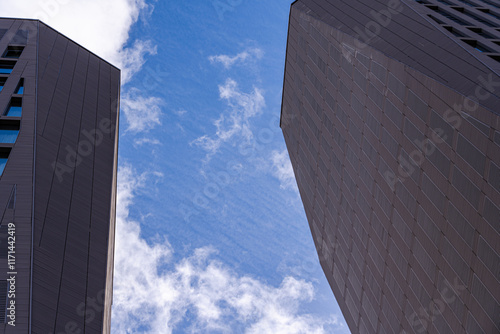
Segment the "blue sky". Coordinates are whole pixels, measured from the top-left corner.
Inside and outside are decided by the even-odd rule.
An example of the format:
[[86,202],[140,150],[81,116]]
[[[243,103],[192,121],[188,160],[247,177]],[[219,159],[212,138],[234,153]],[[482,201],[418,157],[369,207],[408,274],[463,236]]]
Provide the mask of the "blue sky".
[[333,295],[320,268],[279,125],[279,119],[289,8],[291,1],[208,0],[176,1],[111,0],[103,4],[98,1],[57,0],[45,1],[23,0],[11,5],[1,4],[0,9],[4,16],[37,17],[123,69],[119,157],[119,178],[114,300],[112,327],[116,333],[349,333]]

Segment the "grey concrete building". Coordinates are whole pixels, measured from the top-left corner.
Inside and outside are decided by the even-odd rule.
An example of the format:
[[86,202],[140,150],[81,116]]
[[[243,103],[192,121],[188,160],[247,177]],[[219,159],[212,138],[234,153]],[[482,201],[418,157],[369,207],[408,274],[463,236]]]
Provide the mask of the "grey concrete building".
[[308,220],[321,264],[352,333],[499,333],[500,326],[500,2],[492,0],[362,0],[356,1],[298,0],[291,5],[284,81],[281,125]]
[[109,333],[112,295],[118,133],[117,129],[120,82],[120,73],[118,69],[38,20],[0,19],[0,319],[0,333]]

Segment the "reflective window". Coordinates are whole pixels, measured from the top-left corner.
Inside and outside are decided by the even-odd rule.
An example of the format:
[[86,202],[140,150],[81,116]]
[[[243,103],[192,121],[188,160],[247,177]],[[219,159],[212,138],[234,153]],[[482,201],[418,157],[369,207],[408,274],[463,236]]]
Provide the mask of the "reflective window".
[[7,162],[7,158],[1,158],[0,156],[0,175],[2,174],[4,169]]
[[0,129],[0,143],[13,143],[16,141],[19,131],[20,130],[8,130]]
[[21,79],[15,92],[13,93],[16,94],[23,94],[24,92],[24,79]]
[[3,60],[5,61],[0,61],[0,74],[10,74],[12,71],[15,65],[15,61],[9,61]]
[[10,151],[10,148],[0,148],[0,175],[3,173],[5,166],[7,162]]
[[3,88],[7,78],[3,77],[0,77],[0,92]]
[[16,140],[19,132],[20,127],[20,123],[19,121],[7,120],[1,120],[0,123],[0,143],[15,143]]
[[5,116],[14,117],[21,117],[22,113],[22,99],[20,98],[12,98],[8,108],[5,114]]
[[6,58],[13,58],[18,59],[20,56],[24,48],[23,46],[8,46],[7,50],[4,53],[3,57]]

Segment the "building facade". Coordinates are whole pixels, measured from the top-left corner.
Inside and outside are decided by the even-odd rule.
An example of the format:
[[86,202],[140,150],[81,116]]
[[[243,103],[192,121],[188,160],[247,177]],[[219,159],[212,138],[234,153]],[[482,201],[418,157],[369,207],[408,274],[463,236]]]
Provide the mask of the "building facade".
[[116,68],[41,22],[36,20],[0,19],[0,259],[0,333],[109,333],[112,293],[118,133],[117,129],[120,82],[120,71]]
[[298,0],[291,5],[280,125],[282,129],[320,262],[352,333],[499,333],[500,326],[500,3],[492,0],[368,0],[350,1]]

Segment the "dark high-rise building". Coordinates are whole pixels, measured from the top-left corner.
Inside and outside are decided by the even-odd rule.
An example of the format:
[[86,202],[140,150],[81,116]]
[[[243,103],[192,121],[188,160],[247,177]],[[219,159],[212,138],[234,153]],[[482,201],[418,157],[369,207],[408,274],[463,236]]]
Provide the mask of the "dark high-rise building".
[[500,2],[495,0],[362,0],[354,1],[298,0],[291,5],[281,117],[281,125],[310,227],[322,266],[352,333],[499,333],[500,326]]
[[0,319],[0,333],[109,333],[112,292],[116,186],[118,104],[120,84],[120,71],[84,48],[37,20],[0,19]]

